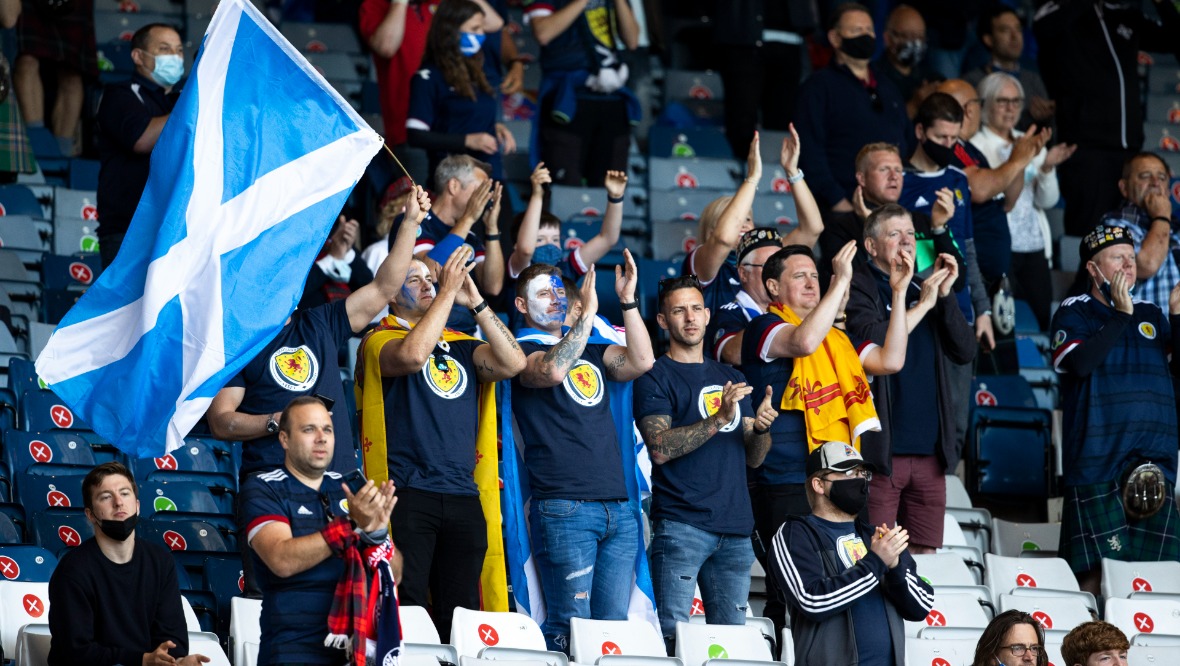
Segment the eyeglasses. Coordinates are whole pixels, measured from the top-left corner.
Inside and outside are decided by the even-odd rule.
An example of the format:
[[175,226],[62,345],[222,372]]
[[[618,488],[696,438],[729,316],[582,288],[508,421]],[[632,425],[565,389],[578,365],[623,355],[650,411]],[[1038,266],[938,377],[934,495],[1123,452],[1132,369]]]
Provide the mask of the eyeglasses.
[[[845,478],[861,478],[867,481],[870,481],[873,475],[871,471],[862,467],[858,467],[843,472],[833,471],[833,473]],[[838,477],[836,478],[826,477],[822,480],[831,481],[842,480]]]
[[1006,98],[1002,98],[998,97],[993,99],[993,101],[997,106],[1012,107],[1021,107],[1024,102],[1024,97]]
[[1003,646],[1003,648],[1008,650],[1016,657],[1021,657],[1028,651],[1035,656],[1039,656],[1042,650],[1041,645],[1032,645],[1015,644],[1008,646]]

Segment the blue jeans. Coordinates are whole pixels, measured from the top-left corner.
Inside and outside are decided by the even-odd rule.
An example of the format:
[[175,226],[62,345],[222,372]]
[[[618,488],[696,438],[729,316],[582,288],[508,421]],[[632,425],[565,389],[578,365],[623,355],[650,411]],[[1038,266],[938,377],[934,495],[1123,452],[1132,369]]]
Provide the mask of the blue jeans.
[[544,551],[538,566],[545,596],[547,616],[542,628],[549,649],[569,653],[570,617],[623,621],[627,616],[639,539],[639,528],[634,514],[627,500],[595,501],[545,499],[536,501],[535,519]]
[[664,519],[654,522],[651,549],[653,582],[658,618],[666,641],[674,640],[676,621],[688,621],[694,597],[694,587],[699,584],[707,620],[711,624],[744,625],[748,603],[750,571],[754,556],[750,537],[709,532],[684,523]]

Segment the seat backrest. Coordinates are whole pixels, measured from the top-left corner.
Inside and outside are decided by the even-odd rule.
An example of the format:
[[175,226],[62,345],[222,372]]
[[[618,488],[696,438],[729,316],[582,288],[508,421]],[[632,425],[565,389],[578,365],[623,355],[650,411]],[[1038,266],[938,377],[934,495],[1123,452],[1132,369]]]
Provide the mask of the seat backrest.
[[71,465],[85,468],[87,472],[95,465],[95,459],[88,443],[73,431],[51,431],[43,433],[10,430],[4,432],[4,460],[13,476],[18,475],[34,465],[43,464]]
[[1159,562],[1127,562],[1103,558],[1102,563],[1102,593],[1104,598],[1128,598],[1132,593],[1155,592],[1180,593],[1180,562],[1169,561]]
[[79,545],[94,534],[93,524],[86,518],[83,507],[68,509],[42,510],[33,513],[29,522],[31,526],[30,532],[35,544],[50,551],[60,558],[66,551]]
[[1068,630],[1080,624],[1094,619],[1080,598],[1070,597],[1027,596],[1021,595],[1001,594],[999,601],[999,612],[1015,609],[1031,614],[1040,623],[1043,629],[1063,629]]
[[217,528],[205,521],[180,519],[164,522],[148,521],[139,523],[142,538],[160,543],[174,551],[219,552],[231,552],[230,545]]
[[972,595],[940,592],[936,588],[933,606],[924,620],[913,622],[905,621],[905,631],[907,636],[917,636],[920,629],[928,627],[956,627],[984,629],[990,621],[976,597]]
[[191,481],[162,481],[155,478],[140,480],[140,495],[141,517],[149,519],[158,511],[173,511],[216,514],[221,512],[221,508],[207,487]]
[[661,657],[666,656],[666,648],[663,639],[653,625],[647,622],[626,620],[619,621],[597,620],[582,618],[570,618],[570,654],[573,661],[580,664],[593,664],[602,656],[612,655],[645,656]]
[[1057,552],[1060,537],[1061,523],[1019,523],[993,518],[993,547],[997,555],[1008,556],[1017,556],[1029,551]]
[[21,627],[30,623],[47,623],[49,608],[48,582],[25,582],[7,581],[0,583],[0,643],[5,655],[16,654],[17,637]]
[[200,632],[200,623],[192,606],[188,599],[182,595],[181,600],[182,609],[186,624],[187,631],[196,632]]
[[1046,666],[1072,666],[1065,663],[1061,653],[1061,644],[1057,642],[1049,642],[1048,639],[1043,647],[1048,660]]
[[945,475],[946,487],[946,507],[972,508],[972,503],[965,486],[960,478],[952,474]]
[[230,662],[221,646],[216,634],[207,632],[193,631],[188,631],[189,654],[199,654],[207,657],[209,666],[230,666]]
[[44,216],[44,212],[34,193],[27,186],[18,184],[0,185],[0,216],[18,215],[39,218]]
[[969,666],[973,663],[976,641],[970,640],[944,638],[934,639],[921,639],[907,636],[905,645],[907,666]]
[[539,626],[530,616],[520,613],[476,611],[456,607],[453,618],[450,643],[454,645],[460,656],[478,657],[483,647],[509,647],[545,651],[547,647]]
[[84,506],[81,488],[86,471],[81,470],[76,474],[37,475],[26,472],[15,479],[17,495],[27,514],[46,509],[69,508],[79,508]]
[[51,637],[48,624],[42,623],[30,623],[20,628],[17,638],[17,644],[15,658],[15,666],[47,666],[51,641]]
[[760,661],[773,661],[769,645],[763,638],[761,631],[753,626],[731,625],[696,624],[688,622],[677,622],[675,633],[676,637],[675,655],[684,661],[685,666],[702,666],[706,660],[718,658]]
[[256,653],[261,636],[260,619],[262,602],[258,599],[251,599],[243,597],[236,597],[231,600],[229,639],[230,649],[232,653],[234,664],[246,664],[247,644],[252,644]]
[[1149,646],[1133,645],[1128,652],[1128,660],[1129,666],[1160,666],[1164,664],[1180,664],[1180,646]]
[[401,631],[404,642],[428,644],[441,644],[441,639],[437,629],[427,609],[421,606],[409,606],[401,605],[399,609],[399,619],[401,626]]
[[47,432],[56,429],[90,429],[64,402],[49,390],[31,390],[25,392],[21,400],[21,428],[26,431],[35,432]]
[[969,545],[962,529],[955,518],[949,514],[944,514],[944,530],[943,545],[962,545],[964,546]]
[[1105,620],[1117,626],[1130,638],[1137,634],[1159,633],[1164,634],[1180,634],[1180,602],[1170,600],[1139,598],[1130,599],[1110,598],[1106,600],[1104,616]]
[[1026,379],[1019,375],[979,375],[973,379],[973,396],[972,405],[986,407],[994,406],[1035,408],[1037,404],[1032,389]]
[[992,590],[994,601],[998,603],[999,595],[1010,592],[1013,588],[1026,587],[1056,589],[1076,592],[1080,590],[1076,579],[1065,560],[1058,558],[1030,558],[1008,557],[986,553],[985,558],[985,584]]
[[913,556],[916,562],[918,575],[934,586],[957,585],[977,585],[976,580],[960,556],[949,553],[937,553],[935,554],[917,554]]

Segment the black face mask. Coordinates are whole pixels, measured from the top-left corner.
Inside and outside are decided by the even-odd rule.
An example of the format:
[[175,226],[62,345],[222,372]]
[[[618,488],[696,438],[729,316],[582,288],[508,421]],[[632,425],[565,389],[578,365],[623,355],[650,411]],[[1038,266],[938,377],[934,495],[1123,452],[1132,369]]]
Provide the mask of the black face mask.
[[841,44],[839,50],[849,57],[858,60],[866,60],[871,58],[876,46],[875,36],[871,35],[865,34],[851,38],[842,38]]
[[837,508],[846,513],[855,516],[866,506],[868,495],[868,481],[862,477],[832,481],[828,495],[830,500]]
[[926,155],[940,168],[946,168],[951,162],[954,155],[953,149],[934,142],[926,138],[921,144],[921,146]]
[[138,521],[138,514],[129,517],[123,520],[104,520],[100,521],[100,529],[104,535],[114,540],[122,542],[126,540],[133,533]]

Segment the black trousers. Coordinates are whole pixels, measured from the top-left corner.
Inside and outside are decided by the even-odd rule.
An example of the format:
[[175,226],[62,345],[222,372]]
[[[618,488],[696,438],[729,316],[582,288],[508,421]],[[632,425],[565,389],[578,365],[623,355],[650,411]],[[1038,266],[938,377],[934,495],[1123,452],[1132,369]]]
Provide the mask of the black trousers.
[[1124,161],[1137,151],[1114,149],[1102,149],[1079,146],[1073,156],[1057,167],[1061,195],[1065,203],[1064,223],[1066,234],[1073,236],[1083,236],[1100,223],[1102,215],[1116,208],[1122,199],[1117,184],[1121,176]]
[[766,571],[766,586],[767,600],[763,615],[773,621],[775,628],[775,636],[780,636],[782,629],[786,624],[786,608],[783,598],[785,591],[779,589],[769,562],[772,540],[788,516],[807,516],[812,512],[806,498],[804,483],[787,485],[764,485],[752,487],[750,491],[755,523],[756,538],[761,542],[762,548],[755,547],[755,552]]
[[769,42],[759,47],[751,46],[746,47],[727,45],[718,47],[719,72],[724,86],[725,129],[727,138],[736,159],[744,161],[756,127],[761,119],[761,127],[768,130],[787,131],[793,116],[800,82],[804,46]]
[[1053,299],[1053,285],[1049,263],[1042,251],[1026,253],[1012,252],[1011,275],[1013,293],[1015,298],[1028,302],[1037,319],[1040,331],[1048,331],[1050,322],[1051,306]]
[[607,170],[626,171],[631,136],[625,101],[621,97],[609,98],[578,98],[575,116],[567,123],[559,123],[552,118],[552,95],[541,101],[541,125],[539,133],[541,159],[552,174],[554,183],[573,186],[602,187]]
[[480,608],[479,580],[487,547],[487,528],[479,497],[450,495],[408,488],[398,488],[398,506],[391,516],[391,537],[404,559],[403,579],[399,582],[399,602],[404,605],[416,605],[429,608],[442,641],[450,641],[453,610],[458,607],[476,610]]

